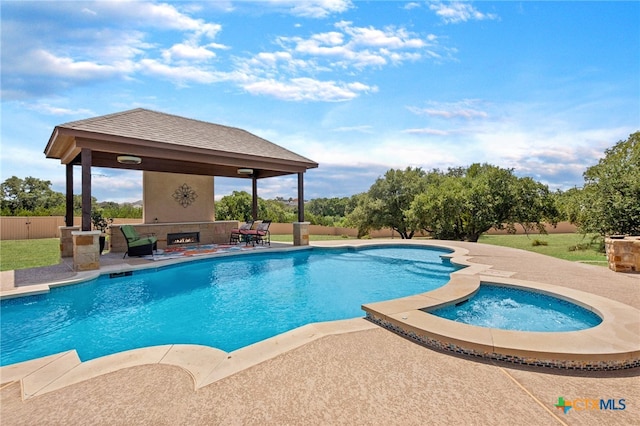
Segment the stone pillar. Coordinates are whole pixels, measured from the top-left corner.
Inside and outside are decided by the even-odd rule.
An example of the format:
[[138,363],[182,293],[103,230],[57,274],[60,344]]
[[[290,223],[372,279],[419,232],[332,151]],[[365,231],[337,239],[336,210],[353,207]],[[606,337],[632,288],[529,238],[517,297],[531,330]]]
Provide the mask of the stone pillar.
[[100,238],[101,232],[99,231],[72,231],[73,241],[73,262],[75,271],[79,271],[96,270],[100,269],[99,236]]
[[614,271],[619,272],[640,272],[640,236],[630,236],[632,237],[612,238],[605,238],[605,246],[609,268]]
[[309,245],[309,228],[310,222],[293,222],[293,240],[294,246],[304,246]]
[[60,242],[60,252],[62,258],[69,257],[73,257],[74,253],[74,246],[72,232],[75,231],[79,231],[81,227],[75,226],[59,226]]

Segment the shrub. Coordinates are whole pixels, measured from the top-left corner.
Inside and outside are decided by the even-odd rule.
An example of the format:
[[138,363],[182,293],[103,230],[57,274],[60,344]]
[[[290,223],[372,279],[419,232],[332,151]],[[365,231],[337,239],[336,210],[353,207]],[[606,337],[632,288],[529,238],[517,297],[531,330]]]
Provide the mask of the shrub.
[[569,247],[569,251],[585,251],[591,248],[591,244],[587,243],[580,243]]

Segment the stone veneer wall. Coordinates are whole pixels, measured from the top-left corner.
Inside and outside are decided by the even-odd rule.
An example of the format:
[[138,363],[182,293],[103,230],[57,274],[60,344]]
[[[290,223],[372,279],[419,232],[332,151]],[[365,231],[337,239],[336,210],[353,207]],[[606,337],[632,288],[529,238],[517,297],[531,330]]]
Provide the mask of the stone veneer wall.
[[100,262],[99,239],[101,232],[99,231],[72,231],[73,245],[73,263],[75,271],[81,271],[96,270],[100,269]]
[[293,222],[293,240],[294,246],[305,246],[309,245],[309,228],[310,222]]
[[608,263],[610,269],[617,272],[640,272],[640,236],[636,236],[634,237],[626,237],[622,239],[605,238],[605,247],[607,255]]
[[[146,234],[154,234],[158,239],[158,249],[167,249],[167,233],[200,232],[200,244],[227,244],[229,240],[231,229],[239,227],[238,221],[216,221],[214,222],[200,222],[157,224],[132,224],[137,232],[142,236]],[[124,253],[127,249],[126,241],[120,229],[120,225],[112,225],[110,228],[110,236],[111,252],[119,252]]]
[[64,226],[59,227],[60,239],[60,249],[61,257],[66,258],[73,257],[74,253],[74,249],[73,236],[71,232],[80,231],[81,227],[77,226],[68,227]]

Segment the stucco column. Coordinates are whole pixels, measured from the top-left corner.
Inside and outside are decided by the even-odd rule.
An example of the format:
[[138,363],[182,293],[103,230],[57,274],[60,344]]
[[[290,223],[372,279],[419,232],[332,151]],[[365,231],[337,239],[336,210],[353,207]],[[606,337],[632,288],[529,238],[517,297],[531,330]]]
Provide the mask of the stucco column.
[[293,222],[293,240],[294,246],[304,246],[309,245],[309,228],[310,222]]
[[73,262],[75,271],[79,271],[96,270],[100,269],[100,263],[99,240],[101,233],[100,231],[72,231],[73,241]]

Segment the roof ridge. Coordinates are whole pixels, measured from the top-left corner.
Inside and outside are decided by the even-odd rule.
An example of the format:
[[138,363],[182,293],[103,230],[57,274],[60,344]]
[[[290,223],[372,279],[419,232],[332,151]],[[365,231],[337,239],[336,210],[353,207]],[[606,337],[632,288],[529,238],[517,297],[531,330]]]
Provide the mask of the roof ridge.
[[243,132],[253,136],[260,139],[269,144],[273,146],[288,152],[299,157],[301,157],[311,162],[314,162],[308,158],[296,153],[292,151],[253,133],[246,130],[238,127],[215,123],[208,121],[187,117],[182,116],[175,114],[167,113],[160,111],[153,110],[142,108],[138,108],[134,110],[124,111],[125,112],[132,112],[138,110],[154,113],[156,114],[168,116],[201,123],[208,125],[213,125],[235,130]]
[[92,117],[85,119],[77,120],[58,125],[58,127],[70,127],[81,123],[83,124],[97,122],[119,116],[126,115],[137,112],[146,112],[166,116],[173,117],[194,122],[198,122],[209,125],[214,125],[231,129],[233,129],[249,133],[257,137],[260,137],[239,127],[215,123],[208,121],[183,116],[145,108],[139,107],[133,109]]
[[104,115],[97,116],[79,120],[76,120],[58,125],[57,127],[72,127],[76,126],[80,124],[84,124],[96,122],[127,114],[138,111],[144,111],[144,108],[134,108],[134,109],[122,111]]
[[253,151],[256,155],[267,158],[280,158],[311,163],[315,162],[288,149],[242,128],[182,116],[144,108],[132,109],[60,124],[56,128],[74,132],[79,131],[145,140],[176,145],[189,146],[196,148],[216,149],[234,153],[243,153],[248,150]]

